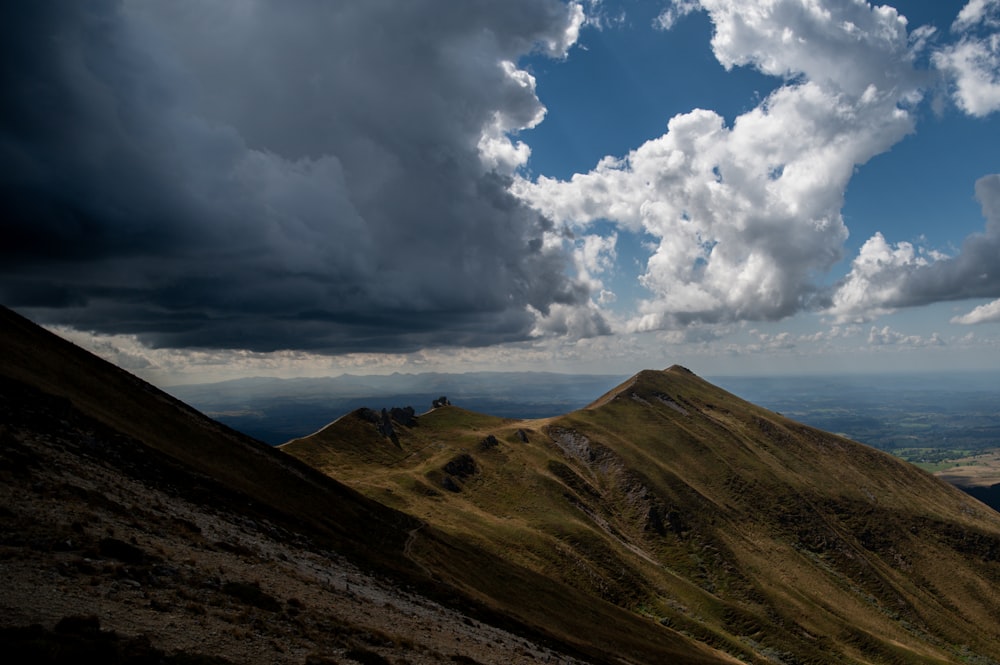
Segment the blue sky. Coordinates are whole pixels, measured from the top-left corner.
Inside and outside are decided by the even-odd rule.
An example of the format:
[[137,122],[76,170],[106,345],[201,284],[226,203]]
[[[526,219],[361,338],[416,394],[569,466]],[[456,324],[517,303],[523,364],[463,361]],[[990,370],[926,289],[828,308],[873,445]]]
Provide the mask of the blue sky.
[[12,100],[0,117],[5,246],[1,301],[145,377],[167,384],[247,376],[518,369],[621,374],[680,362],[705,375],[1000,368],[1000,83],[1000,2],[993,0],[900,2],[878,7],[856,0],[692,0],[472,3],[445,2],[310,4],[130,1],[60,8],[47,2],[4,9],[4,96]]

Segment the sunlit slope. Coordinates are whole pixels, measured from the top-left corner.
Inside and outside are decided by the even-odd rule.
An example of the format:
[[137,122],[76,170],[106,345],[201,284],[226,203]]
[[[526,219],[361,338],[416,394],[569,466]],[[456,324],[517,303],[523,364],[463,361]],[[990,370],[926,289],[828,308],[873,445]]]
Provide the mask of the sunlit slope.
[[[409,426],[394,422],[392,438],[379,431],[374,412],[352,412],[312,436],[287,443],[282,449],[386,504],[424,519],[441,530],[586,593],[621,606],[739,658],[761,662],[966,662],[975,655],[1000,661],[1000,515],[922,471],[878,451],[802,425],[745,402],[677,366],[664,371],[644,371],[584,409],[563,417],[537,421],[507,421],[446,406],[422,415]],[[415,557],[431,569],[447,565],[441,552],[421,549],[419,538],[411,545]]]

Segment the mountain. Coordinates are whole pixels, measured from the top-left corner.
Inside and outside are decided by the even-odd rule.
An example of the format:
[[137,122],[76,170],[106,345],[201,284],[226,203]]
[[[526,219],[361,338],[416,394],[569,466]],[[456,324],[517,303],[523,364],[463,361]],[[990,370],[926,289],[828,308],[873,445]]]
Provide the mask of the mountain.
[[732,658],[686,635],[505,557],[493,548],[373,500],[284,453],[212,421],[181,402],[0,307],[0,574],[0,645],[7,663],[365,663],[727,663]]
[[[918,468],[872,448],[804,425],[744,401],[677,366],[663,371],[643,371],[583,409],[559,417],[512,421],[447,405],[416,416],[407,410],[351,412],[311,436],[291,441],[280,449],[382,504],[422,519],[430,527],[588,597],[644,618],[651,634],[663,627],[738,660],[757,663],[1000,663],[1000,514]],[[418,538],[409,551],[422,566],[458,578],[447,560]]]
[[924,472],[885,454],[756,407],[679,368],[642,372],[586,407],[563,416],[532,420],[496,418],[448,405],[418,415],[407,409],[351,411],[315,434],[275,449],[207,418],[181,402],[6,310],[0,309],[0,641],[6,662],[67,663],[539,663],[1000,663],[1000,515]]

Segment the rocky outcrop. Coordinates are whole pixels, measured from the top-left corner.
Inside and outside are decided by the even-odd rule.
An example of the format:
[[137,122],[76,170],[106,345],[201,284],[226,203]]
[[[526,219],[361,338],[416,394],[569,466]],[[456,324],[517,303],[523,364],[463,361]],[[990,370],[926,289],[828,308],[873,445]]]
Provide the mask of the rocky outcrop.
[[394,444],[398,445],[398,438],[393,427],[391,419],[387,410],[384,407],[381,411],[381,415],[377,427],[378,431],[384,436],[391,439]]
[[410,405],[402,408],[396,407],[392,407],[389,411],[390,418],[397,423],[406,427],[412,427],[417,424],[417,420],[414,409]]
[[[578,506],[602,528],[634,550],[639,551],[639,544],[623,536],[623,532],[636,532],[635,527],[642,533],[662,536],[668,533],[679,535],[688,530],[680,514],[664,502],[650,487],[650,483],[636,471],[630,470],[623,460],[610,449],[576,430],[551,427],[545,431],[569,460],[581,464],[599,479],[602,490],[598,491],[564,464],[554,467],[550,465],[549,470],[575,492],[580,500]],[[602,516],[599,506],[602,501],[618,506],[616,513]],[[612,522],[621,522],[614,530],[609,526]],[[592,502],[599,495],[601,500]]]
[[389,409],[383,408],[380,413],[365,407],[356,412],[364,420],[373,424],[381,435],[392,440],[395,445],[399,445],[398,435],[395,429],[394,424],[406,427],[414,427],[417,423],[414,407],[408,406],[403,408],[395,407]]
[[566,429],[555,427],[550,427],[546,432],[551,438],[568,457],[575,459],[586,464],[588,464],[594,460],[596,456],[592,450],[590,444],[590,439],[585,435],[574,430]]
[[457,456],[444,465],[443,470],[450,475],[461,479],[465,479],[477,473],[478,469],[475,461],[473,457],[466,452]]
[[474,458],[467,453],[463,453],[453,458],[441,468],[445,475],[441,478],[440,483],[443,488],[452,492],[461,492],[463,481],[476,474],[479,470]]

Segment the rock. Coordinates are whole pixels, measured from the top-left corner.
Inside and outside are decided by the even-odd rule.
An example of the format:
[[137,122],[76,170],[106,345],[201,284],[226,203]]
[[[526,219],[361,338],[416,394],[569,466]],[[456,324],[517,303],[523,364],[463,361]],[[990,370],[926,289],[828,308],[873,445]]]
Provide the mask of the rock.
[[473,457],[467,453],[462,453],[454,458],[444,465],[443,469],[447,474],[463,479],[475,474],[478,470],[476,463]]
[[100,622],[97,616],[91,615],[84,616],[67,616],[62,618],[56,625],[54,629],[57,634],[95,637],[101,634]]
[[445,406],[450,406],[451,404],[446,396],[440,396],[439,398],[432,401],[432,408],[437,408]]
[[384,436],[391,438],[395,437],[395,433],[391,419],[387,410],[384,407],[381,411],[381,415],[377,427],[379,432]]
[[411,427],[417,424],[417,419],[415,415],[415,410],[410,406],[402,408],[392,407],[389,412],[391,419],[397,423],[406,427]]
[[113,538],[103,538],[98,545],[98,550],[101,556],[116,559],[125,563],[132,564],[140,564],[145,562],[146,556],[145,552],[138,547],[129,543]]

